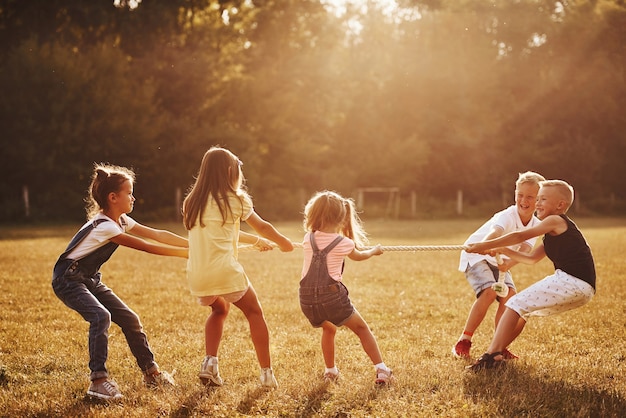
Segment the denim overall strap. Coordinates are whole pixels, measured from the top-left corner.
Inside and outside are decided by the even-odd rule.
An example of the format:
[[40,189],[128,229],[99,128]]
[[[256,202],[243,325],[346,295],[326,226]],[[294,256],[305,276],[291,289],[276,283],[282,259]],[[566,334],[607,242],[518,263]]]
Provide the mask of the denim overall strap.
[[103,263],[106,262],[117,248],[118,244],[110,242],[84,257],[79,260],[74,260],[67,258],[69,254],[96,226],[102,222],[107,221],[106,219],[100,219],[93,222],[91,225],[87,226],[77,233],[68,246],[66,250],[59,258],[55,265],[53,277],[59,277],[64,275],[67,279],[81,281],[88,278],[92,278],[98,271]]
[[310,233],[310,241],[313,251],[313,258],[317,255],[322,255],[324,256],[324,260],[326,259],[326,255],[344,238],[341,236],[336,237],[329,245],[322,250],[320,251],[317,245],[316,244],[314,237],[314,233]]
[[306,274],[300,282],[300,296],[315,295],[319,295],[329,293],[334,293],[339,290],[339,286],[331,276],[328,271],[327,260],[327,254],[344,238],[340,235],[334,240],[323,250],[320,251],[316,244],[312,233],[310,236],[310,240],[313,251],[311,262],[308,270]]
[[93,228],[94,229],[98,225],[103,222],[107,221],[107,219],[96,219],[91,223],[87,226],[78,232],[71,240],[63,254],[59,257],[59,261],[66,258],[77,246],[81,242],[86,238]]
[[[344,238],[339,236],[327,246],[324,250],[320,251],[317,246],[313,237],[313,232],[310,236],[311,245],[314,252],[314,258],[316,254],[322,254],[324,258],[324,264],[326,267],[326,257],[329,252]],[[343,275],[345,265],[345,261],[342,263],[341,272]]]

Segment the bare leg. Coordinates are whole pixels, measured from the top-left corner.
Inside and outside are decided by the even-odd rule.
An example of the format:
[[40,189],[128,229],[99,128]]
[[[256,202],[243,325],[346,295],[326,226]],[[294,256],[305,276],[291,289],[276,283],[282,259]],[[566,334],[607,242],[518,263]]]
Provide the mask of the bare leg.
[[222,297],[218,297],[216,301],[211,305],[212,311],[205,323],[205,349],[207,357],[208,355],[218,357],[218,352],[223,332],[224,323],[228,315],[230,307],[230,304],[225,301]]
[[269,346],[269,333],[262,309],[257,297],[255,290],[250,286],[244,296],[238,301],[234,303],[244,314],[249,323],[251,337],[259,363],[261,368],[267,368],[271,367],[271,360]]
[[322,324],[322,333],[321,344],[324,361],[326,368],[331,368],[335,367],[335,338],[337,327],[333,324],[327,321]]
[[372,333],[368,325],[357,311],[355,311],[344,325],[353,331],[358,336],[365,351],[373,363],[375,365],[383,362],[382,356],[375,338]]
[[489,353],[500,352],[511,344],[519,335],[523,331],[526,321],[522,318],[514,311],[509,308],[506,308],[499,322],[491,343],[487,351]]
[[496,299],[496,293],[490,287],[481,292],[480,296],[475,300],[473,304],[465,324],[464,330],[472,334],[473,334],[484,319],[489,308]]
[[511,288],[509,288],[509,292],[506,298],[500,298],[498,305],[498,306],[495,317],[495,322],[494,329],[496,329],[501,318],[504,313],[506,308],[505,304],[510,298],[516,294],[516,292]]

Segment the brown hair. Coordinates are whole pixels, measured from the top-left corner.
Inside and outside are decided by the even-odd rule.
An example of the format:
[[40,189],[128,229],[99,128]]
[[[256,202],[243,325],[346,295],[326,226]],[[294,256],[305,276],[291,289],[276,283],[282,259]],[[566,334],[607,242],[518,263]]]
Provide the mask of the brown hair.
[[183,222],[186,229],[191,230],[197,222],[203,227],[202,219],[209,197],[215,201],[222,216],[223,223],[225,223],[228,217],[232,212],[229,201],[229,194],[235,195],[243,205],[240,195],[243,190],[243,174],[240,169],[241,163],[238,157],[228,150],[220,147],[215,146],[206,151],[203,157],[196,180],[183,202]]
[[367,244],[368,240],[361,221],[358,215],[354,201],[351,199],[343,197],[337,193],[332,191],[323,191],[315,194],[307,203],[304,210],[304,218],[303,225],[305,230],[311,232],[331,227],[335,227],[339,226],[342,234],[355,242],[357,248],[360,248]]
[[116,193],[120,190],[122,185],[127,181],[134,183],[136,177],[134,171],[128,168],[102,163],[96,163],[94,166],[94,171],[92,175],[87,198],[85,199],[86,205],[87,218],[91,219],[101,211],[108,209],[108,196],[111,192]]

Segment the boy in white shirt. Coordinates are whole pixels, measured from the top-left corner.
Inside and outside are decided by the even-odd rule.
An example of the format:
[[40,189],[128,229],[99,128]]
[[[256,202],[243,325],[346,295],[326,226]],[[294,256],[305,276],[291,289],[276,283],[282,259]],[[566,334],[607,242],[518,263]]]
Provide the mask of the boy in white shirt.
[[[455,357],[469,360],[473,334],[484,319],[489,308],[494,301],[498,300],[498,307],[495,317],[495,323],[496,327],[504,311],[506,301],[517,292],[509,269],[518,263],[510,258],[505,258],[500,266],[491,255],[474,254],[462,251],[460,259],[459,270],[465,273],[466,278],[476,294],[476,299],[469,313],[462,333],[451,351]],[[529,171],[519,174],[516,182],[515,195],[515,204],[495,214],[466,240],[465,246],[482,241],[499,237],[507,233],[535,226],[539,221],[534,215],[539,186],[539,182],[546,180],[542,175]],[[502,298],[492,289],[492,285],[498,281],[500,275],[504,275],[504,283],[509,289],[508,295]],[[534,247],[536,236],[512,247],[518,251],[528,253]],[[513,359],[518,358],[505,347],[502,354],[505,359]]]

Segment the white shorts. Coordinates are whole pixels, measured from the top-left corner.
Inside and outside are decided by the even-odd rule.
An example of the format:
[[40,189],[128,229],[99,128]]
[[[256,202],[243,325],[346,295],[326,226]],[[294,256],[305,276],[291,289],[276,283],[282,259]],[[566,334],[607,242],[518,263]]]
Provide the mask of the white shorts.
[[234,292],[222,295],[218,295],[206,296],[198,297],[198,302],[203,306],[210,306],[216,301],[218,297],[223,297],[227,303],[233,303],[238,301],[245,295],[249,288],[246,289],[246,290]]
[[500,275],[504,275],[504,282],[506,286],[516,291],[516,288],[513,281],[511,273],[509,271],[503,272],[498,271],[497,267],[490,264],[485,260],[481,260],[470,267],[468,264],[465,274],[467,280],[478,298],[483,291],[489,288],[498,281]]
[[527,319],[531,316],[547,316],[567,311],[582,306],[591,300],[595,292],[592,286],[584,281],[557,269],[554,274],[549,276],[525,289],[512,297],[507,301],[506,306],[519,314],[522,318]]

